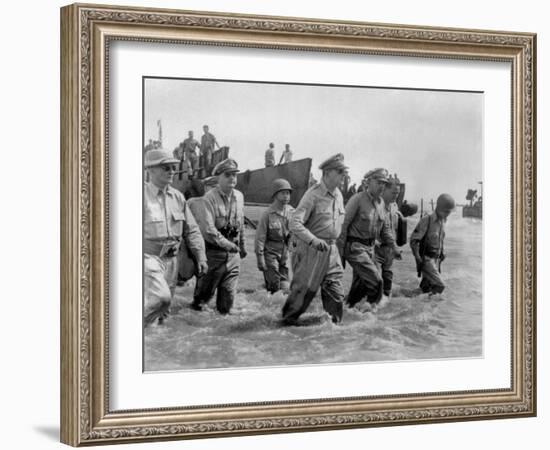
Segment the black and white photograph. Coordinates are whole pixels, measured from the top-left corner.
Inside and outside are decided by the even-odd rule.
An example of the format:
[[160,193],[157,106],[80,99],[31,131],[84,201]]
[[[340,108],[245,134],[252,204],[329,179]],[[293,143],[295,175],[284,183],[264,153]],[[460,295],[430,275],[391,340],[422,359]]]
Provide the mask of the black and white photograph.
[[155,77],[145,76],[143,82],[143,368],[144,372],[475,358],[483,357],[483,216],[484,92],[406,88]]

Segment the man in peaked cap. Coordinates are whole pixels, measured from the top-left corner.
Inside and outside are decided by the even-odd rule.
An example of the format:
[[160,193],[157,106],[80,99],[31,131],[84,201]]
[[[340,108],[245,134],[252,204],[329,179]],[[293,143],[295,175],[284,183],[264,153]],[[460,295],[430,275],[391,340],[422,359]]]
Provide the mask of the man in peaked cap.
[[397,247],[386,216],[385,207],[381,195],[388,181],[388,171],[382,168],[378,168],[368,172],[364,178],[366,190],[352,196],[346,206],[345,217],[338,243],[338,248],[343,257],[353,267],[353,279],[350,291],[346,298],[347,305],[352,307],[366,297],[368,304],[374,308],[382,299],[383,291],[383,284],[381,272],[375,257],[374,247],[377,240],[390,247],[396,258],[400,258],[401,254]]
[[275,179],[272,186],[272,203],[262,215],[258,223],[255,240],[255,251],[257,258],[258,269],[264,274],[266,288],[271,294],[280,290],[287,291],[289,287],[288,258],[288,250],[290,234],[289,221],[294,209],[289,205],[292,188],[289,182],[285,179]]
[[[397,233],[400,220],[404,220],[396,202],[400,192],[400,183],[398,179],[390,176],[386,185],[382,193],[382,197],[386,214],[386,217],[389,222],[391,232],[397,244]],[[381,273],[383,281],[383,292],[385,296],[390,297],[391,295],[393,280],[393,272],[392,268],[394,259],[394,250],[389,244],[377,241],[375,248],[376,259],[381,269]]]
[[204,213],[198,220],[200,229],[205,240],[206,252],[209,270],[206,274],[198,279],[195,290],[192,308],[200,311],[205,303],[209,301],[217,290],[216,305],[218,312],[224,315],[229,313],[234,301],[240,269],[240,259],[246,257],[244,234],[244,203],[243,194],[235,188],[239,169],[236,161],[229,158],[218,163],[213,170],[213,175],[217,177],[218,185],[203,196]]
[[347,171],[342,154],[337,154],[326,160],[319,166],[323,174],[321,181],[312,187],[305,193],[290,220],[290,231],[296,241],[296,248],[292,259],[293,275],[290,293],[283,308],[283,320],[285,324],[291,325],[296,323],[300,315],[306,311],[320,287],[323,307],[335,324],[342,320],[342,304],[344,296],[342,282],[343,270],[335,239],[340,235],[344,214],[344,208],[342,195],[339,188]]
[[144,262],[145,292],[144,323],[146,327],[158,319],[160,324],[167,317],[177,282],[178,266],[177,254],[183,246],[187,246],[197,262],[198,273],[206,272],[207,268],[204,244],[200,231],[182,193],[170,186],[179,163],[168,150],[159,148],[150,150],[145,155],[145,167],[150,178],[144,187],[144,238],[143,242]]

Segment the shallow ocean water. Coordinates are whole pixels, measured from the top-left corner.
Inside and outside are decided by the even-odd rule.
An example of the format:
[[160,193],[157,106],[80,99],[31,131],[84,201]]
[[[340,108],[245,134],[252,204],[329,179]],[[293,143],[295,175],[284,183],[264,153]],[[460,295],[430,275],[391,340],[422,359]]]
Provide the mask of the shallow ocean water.
[[[482,328],[483,315],[482,288],[482,223],[479,219],[462,218],[460,208],[448,218],[445,246],[447,258],[442,264],[442,271],[447,287],[442,296],[413,295],[419,283],[412,254],[407,243],[403,248],[403,260],[394,262],[394,283],[391,301],[375,313],[362,311],[362,304],[353,309],[345,308],[342,324],[334,325],[323,311],[319,293],[305,314],[301,316],[299,326],[285,327],[281,325],[281,309],[286,298],[281,292],[271,296],[264,290],[262,274],[257,270],[253,246],[254,230],[247,230],[248,257],[242,262],[238,293],[230,316],[221,316],[216,312],[214,300],[201,313],[190,309],[194,284],[193,279],[185,286],[177,288],[170,317],[162,326],[153,325],[144,331],[144,371],[256,367],[428,359],[481,357],[483,337]],[[347,293],[351,282],[351,267],[345,269],[344,286]],[[409,217],[408,230],[412,231],[418,220],[418,216]]]

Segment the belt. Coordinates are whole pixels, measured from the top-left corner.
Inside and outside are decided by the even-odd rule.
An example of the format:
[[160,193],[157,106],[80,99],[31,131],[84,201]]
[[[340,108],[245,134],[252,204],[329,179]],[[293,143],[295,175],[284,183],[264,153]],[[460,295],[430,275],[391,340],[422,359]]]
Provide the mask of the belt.
[[347,237],[347,242],[354,243],[352,242],[357,242],[367,246],[373,246],[375,243],[375,238],[364,239],[350,236]]
[[335,245],[337,241],[336,239],[327,239],[319,238],[328,244],[329,245]]
[[438,250],[436,251],[425,251],[423,255],[431,258],[439,258],[440,256],[440,251]]
[[[214,250],[227,252],[228,250],[215,244],[213,244],[207,241],[205,241],[205,248],[208,250]],[[229,241],[235,244],[237,243],[230,240]]]
[[180,245],[180,241],[170,241],[166,242],[158,241],[154,241],[145,239],[143,242],[143,252],[149,254],[162,257],[173,257],[177,255]]

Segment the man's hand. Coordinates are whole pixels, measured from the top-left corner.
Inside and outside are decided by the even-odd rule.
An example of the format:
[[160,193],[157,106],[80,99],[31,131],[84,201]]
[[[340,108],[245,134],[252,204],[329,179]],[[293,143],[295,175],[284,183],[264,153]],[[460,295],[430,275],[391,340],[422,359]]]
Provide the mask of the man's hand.
[[240,250],[238,245],[234,243],[231,243],[231,245],[229,249],[227,250],[231,253],[238,253]]
[[198,264],[197,271],[198,269],[198,276],[201,276],[207,273],[208,269],[208,265],[206,261],[200,261]]
[[395,248],[394,251],[393,255],[396,260],[402,260],[402,250]]
[[329,245],[324,241],[320,239],[316,238],[314,238],[309,245],[319,251],[324,252],[329,250]]
[[259,271],[263,272],[267,270],[267,268],[264,259],[260,259],[262,260],[258,260],[258,267]]

